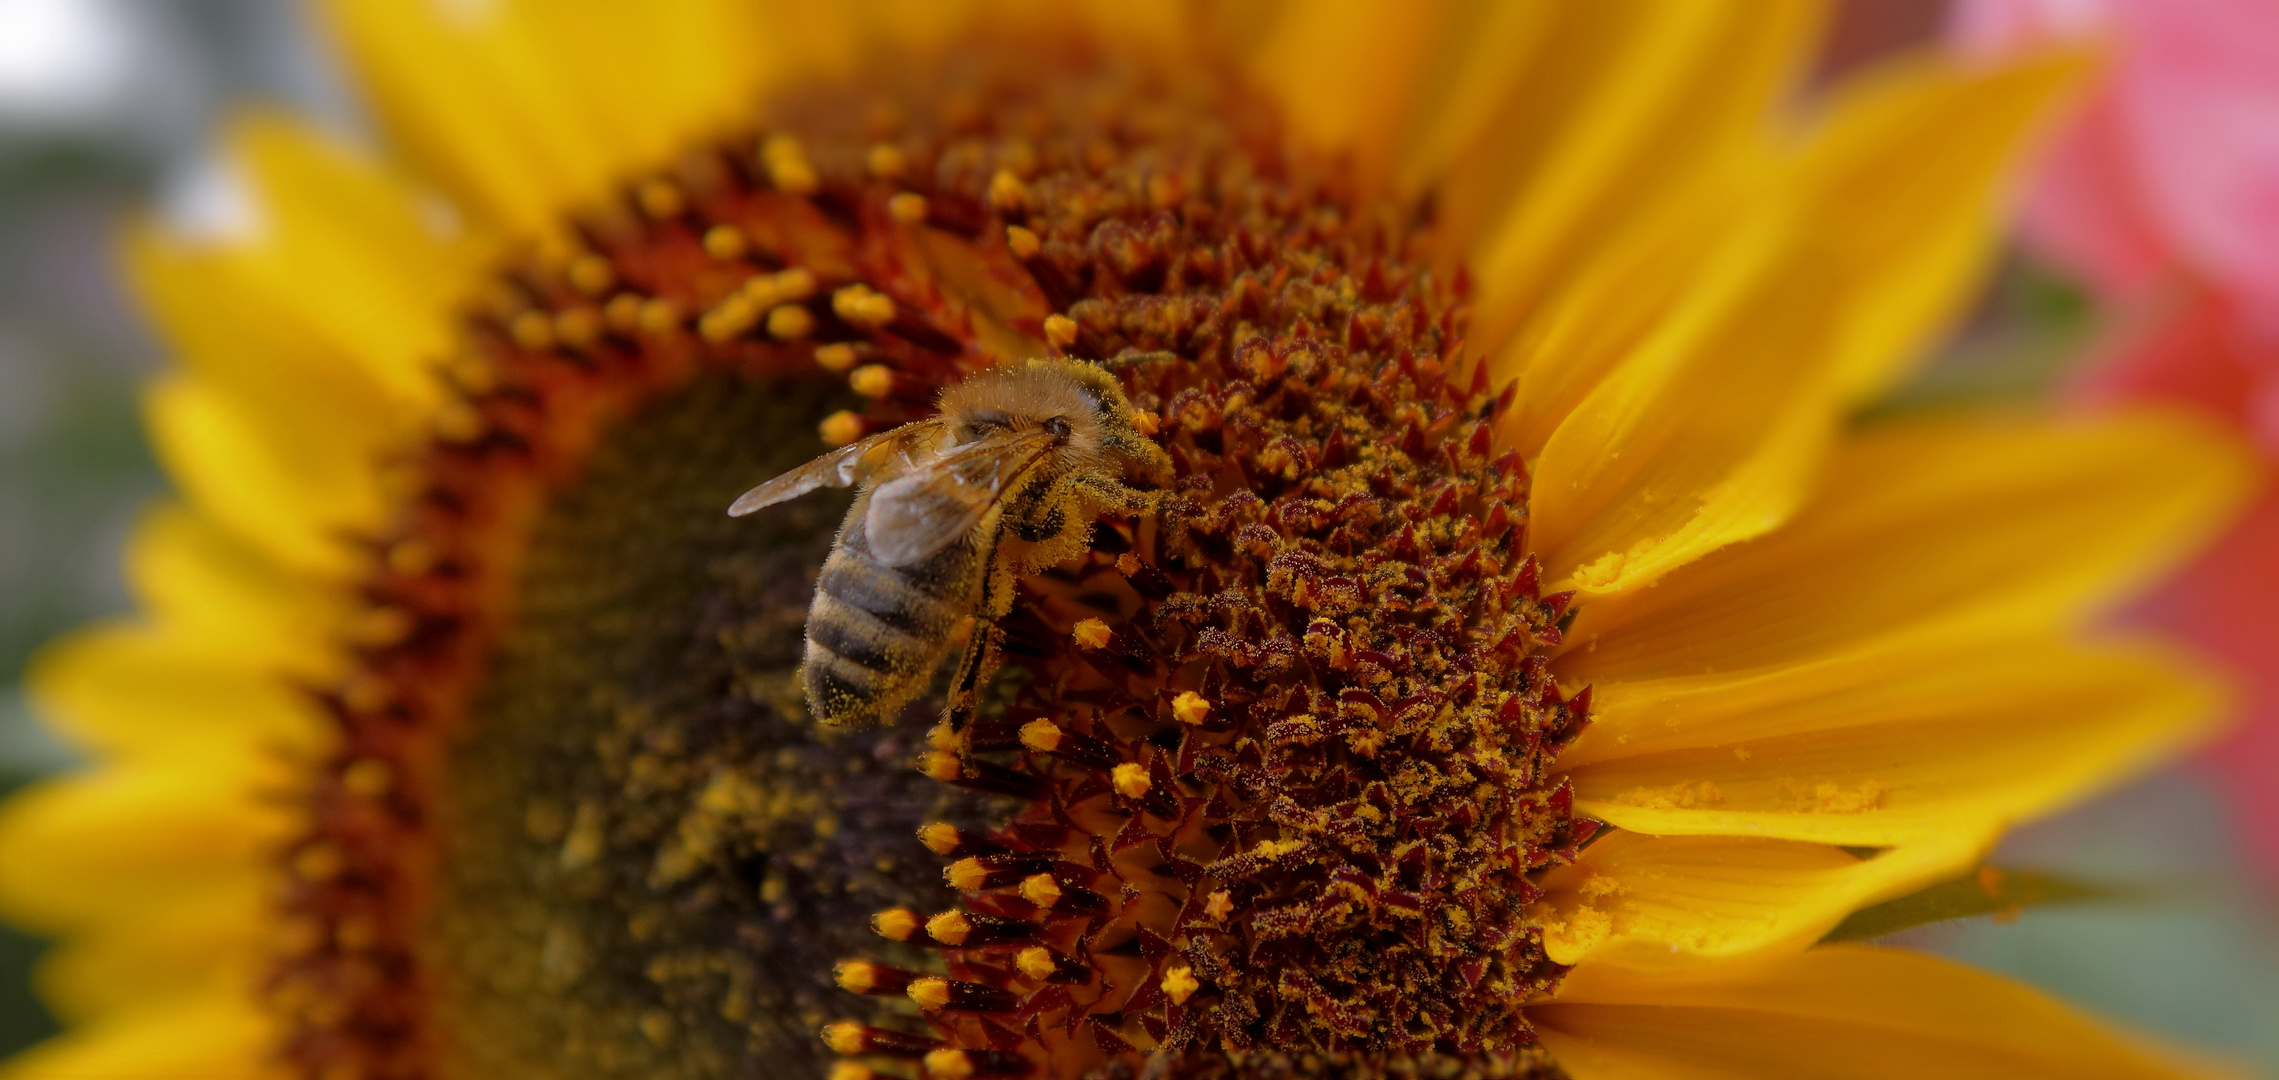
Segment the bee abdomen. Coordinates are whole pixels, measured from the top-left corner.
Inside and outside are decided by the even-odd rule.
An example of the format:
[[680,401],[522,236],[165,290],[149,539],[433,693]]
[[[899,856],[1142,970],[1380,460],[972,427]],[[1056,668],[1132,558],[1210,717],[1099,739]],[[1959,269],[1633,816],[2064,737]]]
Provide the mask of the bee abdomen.
[[960,614],[959,606],[940,592],[938,585],[906,570],[882,566],[853,544],[844,544],[833,551],[824,566],[818,584],[818,602],[826,596],[843,607],[859,611],[886,626],[909,636],[929,637],[944,633]]
[[921,691],[948,646],[948,636],[961,611],[927,583],[938,580],[926,567],[905,569],[882,566],[866,552],[858,533],[833,551],[826,561],[810,611],[803,675],[811,708],[820,720],[834,725],[882,720]]

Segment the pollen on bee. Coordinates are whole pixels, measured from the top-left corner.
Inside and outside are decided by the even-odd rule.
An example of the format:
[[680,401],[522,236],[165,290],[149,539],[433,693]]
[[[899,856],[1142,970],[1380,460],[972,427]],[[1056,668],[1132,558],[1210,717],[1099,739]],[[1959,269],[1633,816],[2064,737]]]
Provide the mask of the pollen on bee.
[[1113,786],[1118,793],[1128,798],[1138,799],[1146,795],[1152,786],[1146,767],[1133,762],[1125,762],[1115,766],[1111,772]]
[[1086,618],[1076,623],[1072,629],[1072,636],[1076,642],[1087,648],[1096,649],[1104,648],[1110,641],[1113,635],[1111,630],[1104,620],[1096,618]]
[[924,222],[927,218],[929,208],[925,197],[913,192],[901,192],[889,198],[887,205],[889,216],[895,221],[905,224],[916,224]]
[[849,385],[856,393],[869,398],[881,398],[891,393],[894,385],[894,370],[885,364],[870,364],[855,369],[849,376]]
[[873,327],[881,325],[893,319],[895,312],[894,301],[889,297],[859,283],[836,290],[832,298],[833,312],[847,322],[856,326]]
[[1210,711],[1209,702],[1199,694],[1193,691],[1184,691],[1175,697],[1172,703],[1173,716],[1180,722],[1189,725],[1198,725],[1207,721]]
[[827,445],[835,447],[848,445],[861,438],[865,428],[865,422],[860,415],[850,410],[840,410],[826,417],[818,426],[818,434]]
[[814,315],[804,307],[794,304],[786,304],[777,307],[768,313],[767,328],[769,335],[779,340],[795,340],[807,337],[815,327]]
[[1041,250],[1041,240],[1035,232],[1023,226],[1011,225],[1006,228],[1006,240],[1008,248],[1015,258],[1024,261],[1034,258]]
[[1046,317],[1043,321],[1043,327],[1048,343],[1056,348],[1065,349],[1076,342],[1078,334],[1078,327],[1074,320],[1064,315],[1054,314]]
[[731,224],[718,224],[706,231],[702,242],[706,253],[716,260],[727,261],[741,258],[749,249],[748,239],[742,230]]

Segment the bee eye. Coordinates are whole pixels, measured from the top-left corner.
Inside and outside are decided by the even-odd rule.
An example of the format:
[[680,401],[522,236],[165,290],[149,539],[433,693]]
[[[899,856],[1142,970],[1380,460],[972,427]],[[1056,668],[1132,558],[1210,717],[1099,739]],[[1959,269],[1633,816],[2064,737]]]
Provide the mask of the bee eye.
[[1054,416],[1045,420],[1043,425],[1047,431],[1058,438],[1067,438],[1072,432],[1072,426],[1064,417]]

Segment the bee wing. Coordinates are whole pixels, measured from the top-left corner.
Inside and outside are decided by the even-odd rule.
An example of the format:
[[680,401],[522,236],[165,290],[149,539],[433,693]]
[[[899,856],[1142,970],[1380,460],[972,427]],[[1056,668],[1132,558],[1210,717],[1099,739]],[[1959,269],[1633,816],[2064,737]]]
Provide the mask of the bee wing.
[[1008,492],[1017,478],[1052,448],[1058,438],[1041,430],[994,434],[946,450],[873,490],[864,526],[872,555],[888,566],[903,566],[918,562],[973,531],[992,506]]
[[836,449],[752,488],[737,498],[728,510],[729,516],[743,516],[823,487],[850,487],[883,471],[898,471],[914,467],[916,453],[926,438],[941,430],[939,422],[929,420],[905,424]]

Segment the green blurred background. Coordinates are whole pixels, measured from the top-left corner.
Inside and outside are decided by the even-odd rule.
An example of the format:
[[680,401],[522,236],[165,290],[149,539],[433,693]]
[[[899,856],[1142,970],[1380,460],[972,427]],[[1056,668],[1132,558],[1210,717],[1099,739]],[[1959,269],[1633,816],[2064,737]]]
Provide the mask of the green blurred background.
[[[225,110],[255,100],[287,105],[353,135],[361,128],[350,97],[295,0],[0,0],[0,792],[74,765],[73,751],[40,731],[19,690],[24,667],[41,642],[80,622],[129,610],[118,567],[124,536],[139,511],[165,489],[139,429],[137,389],[164,356],[121,295],[111,262],[120,221],[138,211],[194,217],[217,212],[222,189],[206,151]],[[2235,1056],[2279,1076],[2279,893],[2241,870],[2216,791],[2184,766],[2167,771],[2062,818],[2026,827],[2006,847],[2002,860],[2130,889],[2131,900],[2030,911],[2016,922],[1968,921],[1908,931],[1901,939],[2027,979],[2082,1004],[2172,1038]],[[1890,409],[2032,395],[2050,386],[2094,330],[2094,314],[2066,284],[2017,264],[2002,273],[1976,320]],[[1935,0],[1857,0],[1846,5],[1827,48],[1827,68],[1844,68],[1932,30],[1940,17]],[[41,942],[0,926],[0,1058],[54,1031],[31,988]]]

